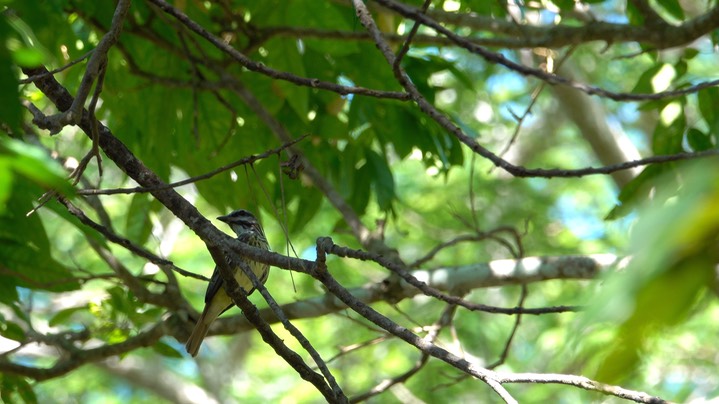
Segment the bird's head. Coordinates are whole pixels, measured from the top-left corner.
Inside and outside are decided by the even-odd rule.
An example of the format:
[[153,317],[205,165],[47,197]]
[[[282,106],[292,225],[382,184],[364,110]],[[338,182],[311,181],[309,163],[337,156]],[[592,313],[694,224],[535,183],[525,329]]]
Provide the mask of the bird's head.
[[265,236],[264,235],[258,220],[251,212],[243,209],[232,211],[230,214],[218,217],[217,219],[222,221],[228,224],[238,237],[244,234],[253,232],[259,235]]

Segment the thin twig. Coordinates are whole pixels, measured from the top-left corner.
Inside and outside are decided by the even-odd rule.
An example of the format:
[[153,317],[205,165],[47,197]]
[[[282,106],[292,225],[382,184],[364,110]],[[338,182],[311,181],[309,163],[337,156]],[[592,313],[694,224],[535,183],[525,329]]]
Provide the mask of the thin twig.
[[17,81],[21,84],[29,84],[44,77],[56,74],[65,70],[77,64],[86,59],[95,51],[91,50],[79,58],[70,62],[63,66],[59,68],[43,73],[39,75],[30,76],[26,78]]
[[325,362],[306,337],[291,323],[282,310],[278,303],[274,299],[264,285],[257,277],[244,260],[240,259],[235,261],[240,263],[241,270],[249,277],[255,287],[263,297],[285,328],[300,344],[311,357],[324,376],[330,388],[334,391],[337,402],[341,402],[347,400],[341,388],[327,366]]
[[361,260],[368,260],[376,263],[398,275],[409,284],[420,291],[424,294],[452,304],[460,306],[473,311],[512,315],[521,313],[537,315],[553,313],[560,313],[580,310],[580,308],[575,306],[560,306],[532,309],[528,309],[520,307],[510,308],[504,308],[473,303],[456,296],[446,294],[422,281],[417,278],[404,267],[379,255],[336,245],[328,238],[323,238],[323,250],[328,253],[341,257],[349,257]]
[[[331,292],[360,315],[420,350],[484,381],[503,398],[510,397],[508,392],[498,383],[493,380],[492,372],[466,360],[458,357],[434,344],[419,337],[406,328],[400,326],[370,307],[356,300],[326,271],[319,270],[314,276]],[[324,258],[326,253],[332,251],[333,244],[330,238],[320,238],[317,242],[317,253],[318,259]],[[353,0],[355,8],[364,7],[360,0]]]
[[[539,69],[528,67],[510,60],[499,53],[490,51],[457,34],[418,10],[392,0],[374,0],[390,9],[395,11],[408,18],[418,21],[451,39],[455,44],[485,59],[487,62],[504,66],[509,69],[523,75],[532,76],[551,84],[565,85],[584,92],[590,95],[596,95],[618,101],[638,101],[657,100],[682,96],[695,93],[703,89],[719,85],[719,79],[701,83],[680,89],[646,94],[615,92],[598,87],[574,81]],[[371,35],[377,43],[378,37],[370,30]],[[715,7],[713,13],[719,14],[719,7]],[[380,42],[384,40],[379,37]]]
[[[312,163],[299,152],[292,150],[292,154],[293,158],[297,158],[302,166],[305,174],[310,178],[315,186],[324,194],[327,199],[337,210],[351,229],[356,239],[365,246],[369,245],[372,238],[372,234],[364,224],[355,210],[337,190],[320,172]],[[275,135],[281,141],[289,141],[290,134],[287,130],[259,101],[251,91],[250,91],[239,82],[235,82],[234,90],[237,94],[247,105],[267,126]]]
[[301,77],[287,72],[275,70],[249,58],[228,44],[220,38],[212,34],[199,24],[191,19],[185,14],[165,1],[163,0],[147,0],[175,18],[194,32],[237,61],[249,70],[263,74],[276,79],[283,80],[302,86],[313,88],[319,88],[335,92],[344,95],[353,94],[373,97],[403,100],[408,100],[407,94],[399,92],[383,91],[353,86],[345,86],[317,79]]
[[[42,381],[62,376],[88,363],[99,361],[114,356],[120,356],[126,353],[134,351],[141,347],[147,347],[156,344],[165,333],[165,324],[162,320],[147,329],[118,343],[111,343],[83,350],[70,345],[65,344],[64,354],[48,368],[40,368],[14,362],[0,358],[0,371],[4,374],[12,374],[27,377],[37,381]],[[55,340],[55,346],[63,346],[64,338],[59,335]]]
[[[395,377],[383,381],[368,391],[360,395],[351,398],[349,402],[354,403],[365,401],[386,391],[396,384],[404,383],[421,370],[427,363],[430,356],[426,353],[422,353],[419,360],[407,371]],[[440,317],[431,328],[430,333],[424,338],[430,342],[434,342],[437,338],[442,329],[450,324],[458,306],[452,305],[447,305]]]
[[88,60],[86,70],[76,94],[73,103],[67,111],[63,112],[60,118],[60,123],[64,125],[71,124],[78,124],[82,118],[84,104],[90,93],[91,87],[103,70],[107,62],[107,55],[111,48],[119,39],[120,33],[131,4],[131,0],[119,0],[113,16],[110,28],[102,38]]
[[[504,363],[509,353],[509,351],[517,331],[521,323],[522,313],[518,313],[515,318],[513,326],[509,336],[506,341],[502,352],[499,357],[497,361],[486,367],[489,369],[494,369]],[[522,308],[528,294],[528,288],[526,284],[522,284],[521,289],[519,301],[516,306]]]
[[486,232],[480,232],[477,234],[464,235],[456,237],[451,240],[441,243],[433,248],[423,256],[406,266],[409,268],[418,268],[433,259],[438,253],[447,248],[465,242],[472,242],[481,241],[490,238],[494,238],[493,236],[498,233],[507,231],[507,228],[502,227]]
[[310,134],[306,134],[294,139],[293,139],[278,147],[257,155],[248,156],[234,162],[211,171],[207,173],[164,185],[151,188],[143,187],[124,188],[112,189],[86,189],[78,190],[78,194],[85,195],[102,195],[123,194],[152,192],[166,189],[170,189],[194,183],[203,180],[208,179],[216,175],[234,168],[241,165],[247,165],[266,158],[272,155],[278,154],[282,151],[305,139]]
[[[235,303],[243,312],[245,316],[256,328],[265,342],[273,348],[277,354],[283,358],[301,377],[314,385],[317,389],[329,402],[346,401],[346,397],[342,401],[343,393],[338,396],[337,391],[328,384],[330,380],[324,378],[309,367],[296,352],[292,351],[273,331],[267,322],[259,316],[259,311],[247,298],[247,294],[240,286],[236,280],[233,272],[228,263],[224,251],[215,245],[208,245],[208,250],[216,263],[224,284],[225,290]],[[274,301],[262,284],[242,258],[235,261],[239,263],[242,271],[252,280],[253,284],[268,302]],[[243,244],[236,240],[233,240],[233,244]]]
[[65,206],[71,214],[80,220],[84,224],[92,228],[100,233],[108,240],[123,247],[134,254],[146,259],[156,265],[170,267],[174,271],[181,275],[205,281],[210,281],[204,276],[190,272],[176,266],[170,261],[157,256],[141,247],[136,245],[130,240],[117,235],[109,229],[93,221],[85,215],[83,211],[64,198],[58,198],[59,202]]
[[[414,38],[420,26],[421,25],[419,21],[415,21],[400,50],[397,54],[393,67],[396,68],[401,62],[403,58],[409,50],[410,44]],[[425,1],[421,9],[423,13],[426,13],[427,9],[431,3],[432,0],[425,0]]]
[[[394,64],[395,57],[366,7],[357,0],[353,0],[361,22],[372,36],[377,46],[393,70],[395,77],[423,112],[476,153],[487,159],[500,168],[517,177],[541,177],[545,178],[562,177],[580,177],[593,174],[607,174],[653,163],[660,163],[711,156],[719,155],[719,150],[710,150],[693,153],[679,153],[671,155],[655,156],[643,159],[596,168],[590,167],[579,169],[530,169],[512,164],[497,155],[478,143],[473,137],[469,136],[423,96],[401,67]],[[490,62],[498,63],[512,68],[519,72],[533,75],[546,80],[551,83],[568,85],[591,94],[608,95],[606,91],[598,89],[592,89],[582,84],[570,85],[575,83],[569,80],[543,71],[522,66],[508,60],[501,55],[490,52],[480,47],[476,47],[478,52],[487,57]],[[433,28],[462,42],[462,38],[435,23],[421,14],[413,14],[414,18],[420,19],[424,24],[433,24]],[[689,94],[703,88],[719,85],[719,80],[716,80],[693,87],[693,91],[678,90],[673,96]],[[661,99],[667,96],[656,98],[658,94],[650,94],[644,98],[629,94],[626,99]],[[404,8],[391,0],[375,0],[389,7]]]
[[[517,123],[510,139],[504,147],[498,154],[499,157],[503,157],[507,153],[518,137],[520,131],[525,120],[538,100],[539,96],[546,86],[546,82],[541,82],[532,92],[530,102],[523,113],[517,118]],[[557,64],[553,70],[557,71],[571,55],[577,47],[577,45],[572,45],[567,51],[558,61]],[[496,166],[490,169],[490,172],[494,170]]]

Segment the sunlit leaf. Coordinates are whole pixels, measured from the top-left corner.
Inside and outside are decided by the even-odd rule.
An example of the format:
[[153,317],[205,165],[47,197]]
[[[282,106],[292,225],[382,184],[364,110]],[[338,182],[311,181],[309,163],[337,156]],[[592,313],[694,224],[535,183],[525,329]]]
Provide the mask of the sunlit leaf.
[[[40,186],[57,190],[63,194],[69,196],[74,195],[74,189],[66,178],[65,172],[59,164],[48,156],[44,151],[37,147],[0,135],[0,160],[4,161],[3,166],[6,170],[10,169],[15,173],[19,174],[29,179]],[[11,173],[5,172],[0,175],[12,175]]]

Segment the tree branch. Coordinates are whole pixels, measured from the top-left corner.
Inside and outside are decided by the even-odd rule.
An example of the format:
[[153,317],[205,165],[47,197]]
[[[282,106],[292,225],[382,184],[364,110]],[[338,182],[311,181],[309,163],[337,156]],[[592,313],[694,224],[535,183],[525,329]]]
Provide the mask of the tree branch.
[[[221,271],[228,293],[233,297],[242,297],[239,286],[229,270],[220,246],[231,245],[241,251],[247,248],[274,255],[282,256],[249,246],[234,239],[217,229],[172,188],[168,188],[164,182],[153,172],[146,167],[120,140],[114,137],[107,127],[96,121],[92,122],[88,113],[84,111],[80,125],[86,135],[91,136],[93,124],[98,126],[99,144],[105,153],[121,169],[142,186],[153,189],[152,195],[184,222],[206,243],[207,247]],[[242,309],[248,319],[255,325],[265,341],[296,370],[301,377],[313,383],[318,390],[330,401],[342,401],[342,395],[325,384],[322,377],[308,368],[297,354],[289,350],[257,313],[257,309],[245,297],[234,302]],[[62,112],[72,105],[72,96],[52,77],[46,76],[34,83]],[[41,68],[25,68],[24,72],[29,75],[40,75],[47,69]],[[16,366],[10,368],[19,371],[24,371]],[[251,254],[241,254],[251,258]]]
[[[541,47],[556,48],[595,41],[601,41],[611,44],[635,42],[658,49],[664,49],[686,45],[707,34],[719,26],[719,6],[714,6],[705,13],[675,26],[664,23],[658,29],[654,26],[640,26],[599,21],[592,21],[582,26],[564,25],[539,26],[518,24],[514,21],[503,20],[472,13],[448,12],[436,7],[428,12],[427,17],[435,20],[438,24],[449,25],[491,33],[491,38],[470,39],[479,45],[509,48],[523,48],[528,49]],[[406,18],[416,20],[420,9],[394,0],[391,4],[381,0],[374,0],[381,6],[394,11]]]
[[[393,70],[395,77],[423,112],[476,153],[489,160],[498,167],[517,177],[541,177],[545,178],[564,177],[579,177],[595,174],[607,174],[653,163],[659,163],[719,155],[719,150],[711,150],[695,153],[679,153],[671,155],[655,156],[643,159],[598,168],[590,167],[579,169],[530,169],[514,165],[505,160],[478,143],[474,138],[469,136],[459,127],[443,114],[421,94],[401,66],[394,65],[395,56],[376,25],[365,5],[357,0],[353,0],[360,21],[370,33],[381,52]],[[519,72],[525,72],[558,84],[572,84],[568,80],[537,69],[528,68],[509,61],[501,55],[493,53],[477,47],[479,54],[487,57],[489,61],[498,63],[515,69]],[[417,14],[416,18],[424,23],[461,42],[461,38],[421,14]],[[584,85],[573,86],[590,94],[598,94],[594,90],[590,90]],[[400,7],[392,0],[374,0],[386,5]],[[703,84],[702,88],[719,84],[719,79]]]
[[52,133],[58,133],[60,129],[68,124],[79,124],[83,114],[84,104],[90,93],[91,88],[97,77],[101,75],[107,60],[107,55],[110,49],[118,40],[123,23],[131,4],[131,0],[120,0],[117,5],[110,28],[100,41],[90,57],[83,77],[75,98],[70,106],[59,115],[52,117],[47,117],[46,127],[50,129]]
[[306,134],[295,139],[291,139],[278,147],[257,155],[248,156],[234,162],[218,168],[207,173],[170,183],[160,187],[150,188],[141,187],[110,189],[83,189],[78,191],[78,194],[85,195],[108,195],[119,194],[142,193],[178,187],[191,184],[203,180],[208,179],[216,175],[242,165],[247,165],[266,158],[272,155],[279,155],[280,152],[300,142],[310,135]]
[[[455,33],[419,11],[392,0],[374,0],[384,6],[431,28],[452,40],[458,46],[485,59],[487,62],[503,66],[522,75],[535,77],[550,84],[568,86],[584,92],[589,95],[596,95],[616,101],[638,101],[657,100],[677,97],[695,93],[703,89],[719,85],[719,80],[713,80],[675,90],[646,94],[615,92],[598,87],[574,81],[543,70],[530,67],[514,62],[503,56],[502,54],[490,51]],[[375,41],[387,59],[386,47],[378,44],[385,41],[378,31],[374,32],[376,28],[366,25],[373,19],[368,11],[361,19]],[[719,5],[712,10],[712,15],[719,19]],[[412,99],[416,102],[415,95],[410,93]],[[394,61],[394,55],[390,58]]]
[[[588,256],[528,257],[518,260],[510,259],[463,266],[411,271],[410,275],[426,284],[430,287],[454,295],[461,290],[469,291],[483,288],[527,284],[549,280],[590,280],[612,267],[624,268],[626,261],[610,254]],[[289,320],[315,318],[348,309],[347,305],[331,294],[325,294],[282,305],[281,310]],[[365,304],[380,302],[396,302],[422,294],[420,290],[405,282],[400,283],[401,288],[388,290],[384,281],[347,290],[353,298]],[[209,335],[229,335],[254,329],[253,325],[240,315],[217,320],[210,330]],[[560,306],[547,308],[500,308],[503,314],[524,314],[535,315],[566,312],[573,308]],[[260,310],[260,314],[269,324],[280,322],[270,308]]]
[[41,381],[46,380],[64,375],[77,368],[88,363],[102,360],[114,356],[118,356],[135,350],[141,347],[147,347],[155,344],[165,333],[164,322],[158,322],[153,326],[137,335],[131,337],[120,343],[103,345],[95,348],[91,348],[83,350],[75,348],[65,350],[67,354],[59,359],[50,368],[38,368],[8,361],[4,358],[0,357],[0,372],[19,375],[31,378],[37,381]]
[[[328,383],[334,382],[333,378],[325,379],[307,366],[299,355],[287,347],[284,343],[272,330],[268,323],[263,320],[255,306],[247,299],[247,295],[237,282],[227,262],[223,250],[215,246],[208,245],[208,249],[216,262],[224,283],[223,287],[234,303],[240,308],[247,319],[254,325],[264,341],[274,349],[276,353],[292,366],[301,378],[313,384],[322,395],[330,402],[346,402],[346,398],[341,390],[333,389]],[[263,285],[245,264],[240,267],[252,281],[254,286],[259,289],[264,289]]]
[[582,376],[555,374],[515,373],[509,373],[499,372],[494,374],[497,381],[503,384],[514,383],[530,383],[553,384],[560,384],[569,385],[592,391],[596,391],[601,393],[642,403],[656,404],[667,403],[664,399],[647,394],[643,392],[634,391],[617,386],[604,384],[587,378]]

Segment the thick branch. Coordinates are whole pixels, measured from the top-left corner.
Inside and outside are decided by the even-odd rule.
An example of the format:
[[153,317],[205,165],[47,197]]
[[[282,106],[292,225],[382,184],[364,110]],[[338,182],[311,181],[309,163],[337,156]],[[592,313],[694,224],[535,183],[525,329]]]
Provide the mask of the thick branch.
[[[195,207],[177,193],[174,189],[170,188],[153,172],[143,165],[120,140],[114,137],[108,128],[98,122],[92,122],[89,115],[85,110],[80,126],[89,137],[92,132],[92,125],[97,125],[100,145],[107,156],[121,169],[142,186],[152,189],[151,193],[200,237],[206,244],[215,261],[221,269],[225,258],[219,246],[233,245],[241,250],[245,248],[267,253],[269,252],[248,246],[231,238],[217,229],[197,211]],[[295,368],[300,376],[313,383],[322,394],[330,401],[342,401],[335,391],[325,384],[323,379],[304,364],[299,356],[286,348],[282,342],[262,320],[256,312],[258,310],[245,298],[234,301],[243,311],[248,319],[259,329],[263,339]],[[35,83],[62,112],[72,104],[72,96],[52,77],[44,77]],[[223,275],[230,291],[239,292],[239,286],[230,273]],[[23,70],[28,75],[39,75],[45,72],[44,68]],[[229,271],[225,262],[223,271]],[[251,254],[242,254],[251,258]]]
[[[294,368],[301,378],[312,383],[329,402],[347,402],[346,398],[341,391],[333,390],[326,380],[320,375],[307,366],[300,356],[285,345],[284,341],[273,332],[269,324],[260,317],[258,309],[247,299],[247,295],[241,288],[228,264],[223,251],[219,247],[207,246],[217,265],[223,280],[225,290],[236,305],[240,308],[247,319],[256,327],[262,338],[267,344],[274,348],[275,352]],[[241,268],[253,280],[253,284],[259,288],[265,288],[249,269]]]
[[[464,266],[412,271],[411,275],[431,287],[454,295],[461,290],[468,291],[480,288],[526,284],[547,280],[564,279],[591,280],[610,267],[622,267],[625,263],[620,258],[610,254],[583,257],[579,256],[547,257],[527,257],[520,260],[501,260]],[[281,306],[282,311],[290,320],[315,318],[345,310],[349,307],[331,293],[290,303]],[[401,288],[388,291],[383,282],[347,290],[355,299],[366,304],[370,304],[383,301],[397,301],[422,294],[420,290],[405,282],[400,283]],[[253,325],[240,315],[216,321],[210,331],[209,335],[228,335],[253,329]],[[507,307],[506,312],[530,314],[540,314],[545,308],[525,308],[520,310]],[[279,321],[270,309],[261,309],[260,314],[268,323],[275,323]]]
[[[709,33],[719,26],[719,6],[715,6],[704,14],[675,26],[667,24],[639,26],[598,21],[592,21],[582,26],[561,25],[537,26],[517,24],[516,21],[502,20],[471,13],[446,12],[438,8],[433,9],[428,12],[429,17],[440,23],[453,25],[491,33],[496,37],[486,46],[498,46],[512,48],[534,48],[539,47],[556,48],[594,41],[603,41],[610,44],[629,42],[637,42],[649,47],[663,49],[685,45]],[[418,20],[419,9],[396,1],[391,6],[385,1],[376,1],[382,5],[409,19]],[[645,1],[634,1],[634,3],[645,3]]]

